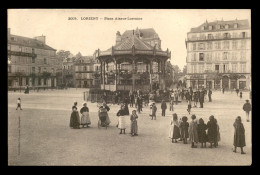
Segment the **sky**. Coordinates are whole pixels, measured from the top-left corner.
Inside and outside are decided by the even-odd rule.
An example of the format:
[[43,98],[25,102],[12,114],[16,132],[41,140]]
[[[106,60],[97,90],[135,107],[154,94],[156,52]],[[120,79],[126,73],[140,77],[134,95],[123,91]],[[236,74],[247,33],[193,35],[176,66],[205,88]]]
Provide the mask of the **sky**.
[[[207,20],[209,22],[217,20],[235,20],[248,19],[251,27],[251,13],[250,9],[178,9],[8,9],[8,28],[11,28],[11,34],[33,38],[33,37],[42,35],[46,36],[46,44],[57,50],[67,50],[76,55],[79,51],[83,56],[92,55],[96,49],[106,50],[113,45],[115,45],[116,33],[118,30],[121,34],[126,30],[132,30],[137,28],[141,29],[148,28],[154,28],[161,40],[162,51],[168,48],[171,52],[171,64],[178,65],[181,70],[186,63],[186,57],[187,53],[185,44],[185,40],[190,29],[199,26]],[[123,18],[142,18],[142,20],[104,20],[105,17],[110,18],[114,18],[118,17]],[[85,17],[98,17],[98,20],[80,20]],[[76,17],[78,20],[68,20],[69,17]]]

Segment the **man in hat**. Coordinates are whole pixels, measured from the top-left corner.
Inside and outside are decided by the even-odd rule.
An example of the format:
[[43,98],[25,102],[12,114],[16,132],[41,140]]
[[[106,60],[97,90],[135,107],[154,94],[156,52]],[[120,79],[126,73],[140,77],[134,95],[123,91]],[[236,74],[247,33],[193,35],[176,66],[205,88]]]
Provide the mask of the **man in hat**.
[[252,109],[252,107],[250,103],[249,104],[249,100],[246,100],[246,102],[243,106],[243,110],[246,112],[247,122],[249,122],[249,116],[250,112]]

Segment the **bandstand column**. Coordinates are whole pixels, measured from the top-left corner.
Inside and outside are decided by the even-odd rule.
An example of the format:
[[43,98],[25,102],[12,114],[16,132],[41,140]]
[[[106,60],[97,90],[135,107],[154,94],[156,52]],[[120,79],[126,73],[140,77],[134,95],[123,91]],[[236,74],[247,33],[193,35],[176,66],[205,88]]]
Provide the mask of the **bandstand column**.
[[114,60],[115,68],[115,90],[117,90],[117,62],[118,61]]
[[150,69],[149,73],[150,83],[150,91],[152,91],[152,66],[153,60],[151,60],[150,63]]
[[136,66],[135,65],[136,62],[133,57],[132,66],[132,71],[133,69],[132,78],[132,89],[134,92],[135,88],[135,75],[136,69],[135,71]]

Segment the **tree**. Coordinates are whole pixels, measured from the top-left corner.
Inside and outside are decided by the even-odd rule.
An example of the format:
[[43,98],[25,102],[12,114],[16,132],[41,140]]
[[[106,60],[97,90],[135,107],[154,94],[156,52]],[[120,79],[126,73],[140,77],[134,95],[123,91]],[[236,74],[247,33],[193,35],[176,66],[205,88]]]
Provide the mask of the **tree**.
[[187,65],[184,65],[182,73],[185,75],[187,74]]
[[58,59],[62,61],[68,58],[69,56],[70,55],[71,55],[70,51],[60,50],[57,52],[57,55]]
[[79,52],[78,52],[75,57],[76,57],[76,59],[83,57],[81,56],[83,55]]

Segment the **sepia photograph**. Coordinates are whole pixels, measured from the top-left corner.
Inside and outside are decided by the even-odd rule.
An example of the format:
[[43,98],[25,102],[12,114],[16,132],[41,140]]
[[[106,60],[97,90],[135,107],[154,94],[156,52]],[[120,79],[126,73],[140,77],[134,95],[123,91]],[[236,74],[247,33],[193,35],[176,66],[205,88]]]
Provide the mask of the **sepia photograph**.
[[251,28],[251,9],[246,9],[7,9],[8,83],[8,166],[15,166],[252,166],[252,131]]

